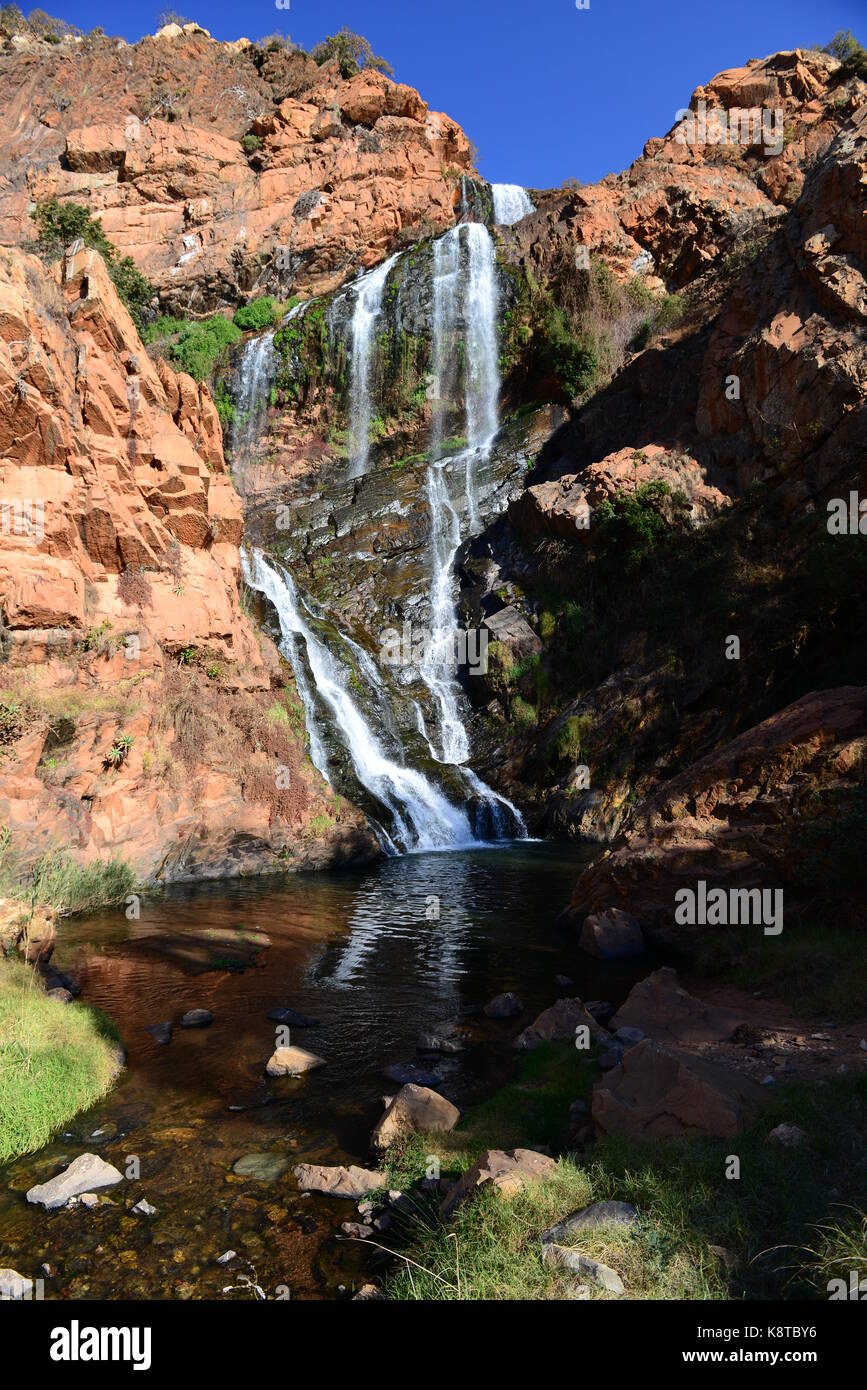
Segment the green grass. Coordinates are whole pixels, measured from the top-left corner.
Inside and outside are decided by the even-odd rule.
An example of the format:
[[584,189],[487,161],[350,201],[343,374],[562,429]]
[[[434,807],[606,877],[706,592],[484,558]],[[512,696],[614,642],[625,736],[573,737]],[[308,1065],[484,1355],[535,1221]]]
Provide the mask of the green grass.
[[64,851],[46,852],[23,873],[18,873],[6,858],[0,865],[0,894],[16,898],[25,903],[50,907],[65,913],[84,913],[94,911],[101,907],[122,903],[132,891],[136,882],[133,868],[119,857],[87,863],[77,863]]
[[[837,1077],[827,1083],[776,1087],[754,1128],[739,1137],[636,1144],[613,1138],[599,1140],[587,1158],[565,1153],[568,1106],[576,1098],[589,1099],[596,1064],[569,1047],[549,1043],[521,1059],[518,1078],[467,1114],[453,1133],[415,1136],[389,1155],[389,1185],[406,1190],[425,1173],[432,1154],[439,1158],[443,1175],[456,1178],[487,1148],[547,1145],[559,1159],[556,1174],[507,1202],[484,1190],[464,1203],[448,1226],[438,1222],[434,1207],[420,1198],[418,1208],[394,1227],[403,1259],[386,1278],[386,1294],[396,1299],[543,1299],[569,1296],[569,1283],[561,1272],[543,1267],[539,1237],[544,1230],[590,1202],[611,1199],[634,1203],[640,1216],[633,1228],[599,1228],[568,1241],[618,1271],[632,1299],[827,1297],[826,1280],[845,1266],[867,1274],[864,1210],[867,1206],[867,1161],[862,1138],[867,1117],[867,1076]],[[799,1150],[768,1144],[768,1132],[784,1119],[800,1125],[809,1136]],[[732,1153],[741,1157],[741,1179],[725,1178],[726,1159]],[[709,1247],[722,1246],[734,1258],[729,1265]]]
[[117,1071],[116,1040],[110,1025],[98,1011],[81,1004],[67,1005],[47,997],[30,968],[20,962],[0,961],[0,1164],[40,1148],[78,1112],[91,1106],[110,1089]]
[[827,920],[811,919],[787,924],[780,938],[767,938],[750,928],[725,928],[711,939],[705,935],[699,942],[696,964],[701,973],[744,989],[774,995],[802,1015],[846,1021],[863,1016],[867,991],[867,943],[863,929],[859,931],[847,918],[830,911]]

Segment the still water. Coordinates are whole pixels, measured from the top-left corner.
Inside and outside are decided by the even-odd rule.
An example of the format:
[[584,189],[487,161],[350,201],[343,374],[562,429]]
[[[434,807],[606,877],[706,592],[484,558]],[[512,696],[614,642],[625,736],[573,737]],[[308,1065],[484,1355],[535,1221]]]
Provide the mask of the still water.
[[[532,843],[390,859],[365,870],[196,886],[142,901],[139,920],[127,920],[122,909],[63,923],[53,962],[79,980],[83,997],[114,1020],[129,1058],[114,1091],[43,1150],[0,1170],[0,1264],[45,1281],[44,1297],[129,1298],[250,1298],[242,1273],[269,1297],[329,1298],[352,1292],[372,1269],[372,1252],[340,1238],[340,1222],[356,1218],[352,1202],[299,1194],[290,1169],[299,1162],[370,1164],[368,1135],[382,1112],[382,1096],[398,1089],[382,1072],[393,1063],[413,1061],[440,1077],[439,1089],[461,1107],[480,1099],[512,1075],[517,1062],[510,1040],[563,993],[621,1001],[636,976],[633,969],[596,963],[578,951],[575,933],[553,926],[583,864],[582,851]],[[102,1191],[107,1203],[48,1213],[24,1202],[25,1191],[86,1150],[98,1152],[122,1171],[136,1158],[141,1177]],[[324,1057],[327,1065],[301,1078],[266,1079],[264,1067],[279,1039],[267,1013],[284,1006],[319,1021],[317,1028],[291,1029],[291,1041]],[[471,1037],[463,1053],[445,1057],[415,1054],[419,1033],[458,1018]],[[493,995],[511,989],[525,1002],[524,1016],[510,1023],[490,1023],[480,1009]],[[267,1180],[233,1174],[233,1163],[250,1152],[284,1160],[285,1171]],[[211,1010],[215,1021],[205,1029],[181,1030],[178,1021],[192,1007]],[[176,1025],[170,1046],[157,1046],[146,1027],[167,1020]],[[130,1209],[142,1196],[158,1210],[152,1218],[133,1215]],[[239,1258],[222,1266],[216,1258],[231,1248]],[[572,977],[574,989],[557,986],[556,975]]]

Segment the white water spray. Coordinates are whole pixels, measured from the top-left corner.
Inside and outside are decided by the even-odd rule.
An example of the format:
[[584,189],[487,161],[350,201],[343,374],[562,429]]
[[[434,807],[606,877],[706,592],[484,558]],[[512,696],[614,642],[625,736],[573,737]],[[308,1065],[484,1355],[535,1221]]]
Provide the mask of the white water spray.
[[494,223],[499,226],[512,225],[536,210],[526,190],[520,185],[494,183],[492,188],[494,217]]
[[332,727],[346,749],[359,782],[388,814],[390,829],[381,828],[386,848],[390,853],[467,847],[475,841],[467,815],[452,803],[420,773],[392,761],[348,692],[350,673],[316,635],[303,613],[293,581],[287,570],[280,570],[256,550],[251,557],[241,556],[246,582],[269,599],[278,613],[284,653],[292,663],[306,715],[313,761],[327,777],[327,758],[318,728],[318,711],[309,681],[297,679],[303,670],[301,645],[318,695],[330,712]]
[[368,463],[370,446],[371,400],[370,383],[374,327],[382,311],[383,296],[388,276],[398,257],[397,253],[372,271],[360,278],[352,287],[355,297],[351,331],[350,391],[350,421],[351,441],[350,476],[355,477],[364,473]]

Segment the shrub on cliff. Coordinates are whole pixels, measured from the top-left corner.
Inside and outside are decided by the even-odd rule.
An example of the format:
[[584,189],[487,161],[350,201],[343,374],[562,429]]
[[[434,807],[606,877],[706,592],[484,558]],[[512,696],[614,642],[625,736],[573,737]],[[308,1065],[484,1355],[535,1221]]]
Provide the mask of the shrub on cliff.
[[393,76],[393,67],[383,58],[375,55],[368,40],[345,27],[336,34],[328,37],[313,48],[311,55],[320,67],[332,59],[336,59],[342,78],[349,79],[366,67]]
[[240,329],[246,331],[258,331],[270,326],[274,322],[280,307],[278,302],[273,296],[265,295],[239,308],[233,316],[233,322]]
[[37,250],[48,261],[57,259],[77,240],[98,251],[102,256],[120,298],[128,310],[139,332],[142,332],[151,313],[151,304],[155,296],[153,287],[137,268],[131,256],[118,257],[116,249],[105,233],[99,218],[95,218],[81,205],[70,202],[59,202],[55,196],[35,208],[31,215],[38,228]]
[[845,76],[854,76],[867,81],[867,51],[855,38],[851,31],[840,31],[836,33],[832,39],[826,46],[825,51],[838,59],[841,63]]
[[207,319],[194,321],[162,316],[149,326],[144,335],[144,342],[149,345],[156,343],[163,344],[162,351],[178,369],[190,375],[199,383],[209,379],[215,367],[225,360],[229,347],[241,339],[242,329],[223,315],[215,315]]

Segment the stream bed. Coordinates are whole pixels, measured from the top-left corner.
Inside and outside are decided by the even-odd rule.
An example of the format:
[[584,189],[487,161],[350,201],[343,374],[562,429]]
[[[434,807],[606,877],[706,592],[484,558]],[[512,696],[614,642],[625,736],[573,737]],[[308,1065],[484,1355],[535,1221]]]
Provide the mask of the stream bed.
[[[367,1278],[375,1256],[360,1243],[339,1239],[341,1222],[357,1219],[353,1202],[299,1193],[291,1169],[299,1161],[371,1165],[368,1136],[382,1112],[382,1097],[399,1089],[382,1071],[393,1063],[414,1062],[440,1077],[439,1089],[461,1108],[485,1097],[514,1074],[518,1062],[510,1040],[544,1008],[566,993],[620,1002],[647,964],[605,965],[578,952],[576,934],[553,925],[587,857],[583,849],[515,841],[508,845],[386,859],[365,870],[197,885],[143,900],[137,921],[118,910],[63,922],[53,962],[80,982],[83,998],[110,1016],[128,1053],[127,1065],[113,1092],[43,1149],[0,1169],[0,1264],[44,1281],[44,1298],[250,1298],[257,1283],[266,1297],[346,1297]],[[25,1192],[86,1150],[97,1152],[122,1171],[141,1175],[102,1191],[100,1206],[46,1211],[26,1203]],[[286,1006],[320,1022],[316,1028],[291,1029],[291,1041],[322,1056],[328,1064],[303,1077],[268,1079],[263,1069],[278,1041],[269,1010]],[[463,1053],[441,1057],[415,1054],[419,1033],[456,1018],[466,1023],[472,1038]],[[526,1005],[521,1019],[498,1023],[486,1020],[481,1007],[496,994],[511,988]],[[180,1029],[178,1020],[193,1007],[211,1010],[214,1022],[207,1028]],[[235,1174],[232,1165],[248,1154],[268,1155],[260,1177]],[[175,1026],[170,1046],[158,1046],[146,1028],[169,1019]],[[142,1197],[157,1209],[152,1218],[131,1213]],[[575,987],[557,986],[556,975],[569,975]],[[216,1261],[229,1249],[238,1257],[223,1266]]]

